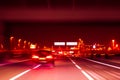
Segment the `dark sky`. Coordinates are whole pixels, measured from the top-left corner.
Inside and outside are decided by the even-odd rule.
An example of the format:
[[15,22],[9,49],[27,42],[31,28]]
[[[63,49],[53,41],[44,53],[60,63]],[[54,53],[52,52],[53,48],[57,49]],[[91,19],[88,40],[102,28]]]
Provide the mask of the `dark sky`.
[[12,35],[19,39],[20,38],[24,40],[30,41],[34,43],[38,43],[38,44],[43,46],[44,45],[49,46],[53,45],[53,42],[56,41],[76,41],[80,38],[82,38],[83,39],[85,44],[92,44],[96,43],[105,44],[109,44],[111,39],[116,39],[119,43],[120,39],[120,24],[115,22],[55,22],[57,23],[49,22],[28,22],[24,23],[20,22],[19,23],[15,22],[17,23],[9,23],[9,27],[11,27],[11,35]]

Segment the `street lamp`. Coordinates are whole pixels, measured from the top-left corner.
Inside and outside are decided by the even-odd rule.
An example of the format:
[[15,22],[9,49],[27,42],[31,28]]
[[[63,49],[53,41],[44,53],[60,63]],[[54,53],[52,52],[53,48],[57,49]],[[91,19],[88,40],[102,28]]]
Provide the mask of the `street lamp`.
[[14,37],[12,37],[14,36],[10,37],[11,42],[12,41]]
[[112,40],[112,47],[114,50],[115,44],[115,40]]
[[27,41],[25,40],[24,42],[23,49],[27,48],[26,47],[26,45]]
[[20,47],[21,39],[18,39],[18,47],[20,50]]
[[14,37],[12,35],[10,38],[10,49],[14,49],[14,42],[13,41]]

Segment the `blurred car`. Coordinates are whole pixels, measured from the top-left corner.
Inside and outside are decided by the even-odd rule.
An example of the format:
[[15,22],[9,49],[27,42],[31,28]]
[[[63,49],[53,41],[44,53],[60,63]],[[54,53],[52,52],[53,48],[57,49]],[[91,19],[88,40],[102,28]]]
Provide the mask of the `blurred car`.
[[37,63],[45,64],[49,64],[49,63],[53,65],[54,67],[55,65],[55,61],[54,56],[51,51],[47,50],[40,50],[32,54],[32,60]]

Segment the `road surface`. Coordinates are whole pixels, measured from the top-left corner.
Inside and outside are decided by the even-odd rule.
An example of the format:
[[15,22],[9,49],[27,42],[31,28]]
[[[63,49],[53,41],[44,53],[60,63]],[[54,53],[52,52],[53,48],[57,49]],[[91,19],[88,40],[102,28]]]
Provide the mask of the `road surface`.
[[67,59],[63,59],[57,60],[55,62],[55,67],[54,67],[50,64],[38,64],[34,63],[30,60],[16,63],[14,63],[6,65],[0,66],[0,80],[120,80],[120,67],[118,63],[118,65],[110,64],[102,62],[89,59],[75,58],[65,58]]

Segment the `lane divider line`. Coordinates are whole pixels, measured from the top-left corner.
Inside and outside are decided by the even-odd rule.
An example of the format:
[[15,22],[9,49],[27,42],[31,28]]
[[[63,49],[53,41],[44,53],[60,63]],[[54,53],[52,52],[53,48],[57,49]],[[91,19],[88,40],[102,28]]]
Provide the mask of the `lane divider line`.
[[118,69],[120,69],[120,67],[108,64],[101,62],[93,60],[87,59],[86,60],[94,62],[100,64],[111,67]]
[[42,66],[40,64],[32,68],[34,69],[39,68],[37,67]]
[[37,65],[31,69],[26,70],[23,72],[9,79],[10,80],[15,80],[20,77],[29,72],[33,69],[35,69],[39,67],[40,65],[41,67],[40,63],[39,65]]
[[30,69],[29,69],[25,71],[9,79],[10,80],[15,80],[28,72],[32,70]]
[[89,80],[95,80],[88,74],[79,66],[70,58],[69,58],[72,63],[84,74],[87,78]]
[[87,80],[95,80],[83,70],[81,70],[84,75],[89,79]]

